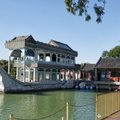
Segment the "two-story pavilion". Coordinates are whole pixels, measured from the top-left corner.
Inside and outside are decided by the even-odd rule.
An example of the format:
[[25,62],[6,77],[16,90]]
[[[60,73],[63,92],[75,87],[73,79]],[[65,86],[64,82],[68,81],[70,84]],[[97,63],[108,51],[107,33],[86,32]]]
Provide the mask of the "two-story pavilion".
[[5,47],[9,49],[9,54],[8,71],[9,75],[10,73],[10,60],[14,58],[14,67],[16,67],[16,79],[18,79],[24,82],[31,82],[50,81],[66,80],[71,79],[80,79],[80,71],[79,73],[80,68],[79,66],[75,64],[75,58],[77,57],[78,53],[71,48],[66,44],[53,40],[51,40],[48,44],[37,41],[30,35],[26,36],[19,36],[12,39],[13,40],[6,41],[5,46]]

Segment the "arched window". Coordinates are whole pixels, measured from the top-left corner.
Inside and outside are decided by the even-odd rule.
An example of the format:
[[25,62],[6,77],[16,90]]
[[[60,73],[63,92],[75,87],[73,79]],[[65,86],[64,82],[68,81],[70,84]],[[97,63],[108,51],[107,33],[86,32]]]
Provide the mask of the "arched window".
[[44,57],[44,54],[40,53],[42,54],[39,54],[39,60],[42,61],[43,61]]
[[63,63],[65,62],[65,55],[62,55],[61,58],[60,62],[61,60],[61,63]]
[[16,49],[12,51],[11,56],[12,57],[21,57],[21,55],[22,51],[20,49]]
[[68,57],[67,55],[67,59],[70,59],[69,55]]
[[46,80],[50,80],[50,69],[48,69],[46,70],[46,74],[45,78]]
[[60,57],[65,58],[65,55],[63,55]]
[[52,56],[52,61],[56,62],[56,55],[54,53]]
[[26,52],[27,60],[29,61],[33,61],[34,59],[34,51],[30,49],[29,48]]
[[52,72],[56,72],[56,69],[53,69]]
[[28,49],[26,53],[26,56],[30,56],[34,57],[34,51],[30,49]]
[[44,72],[43,68],[39,68],[38,71],[38,81],[43,81],[44,79]]
[[50,53],[46,53],[46,62],[50,62]]
[[60,58],[58,58],[58,62],[60,62]]
[[44,71],[43,68],[39,68],[38,71]]

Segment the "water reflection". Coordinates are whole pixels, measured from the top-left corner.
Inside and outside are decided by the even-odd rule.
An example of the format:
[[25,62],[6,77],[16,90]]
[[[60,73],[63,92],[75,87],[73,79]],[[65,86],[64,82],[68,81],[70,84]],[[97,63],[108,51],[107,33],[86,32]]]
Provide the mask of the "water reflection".
[[[55,113],[66,105],[66,102],[69,102],[71,106],[72,105],[76,105],[70,107],[70,120],[88,120],[89,117],[89,120],[94,120],[95,118],[95,104],[90,105],[88,106],[80,107],[80,106],[94,102],[95,102],[95,98],[96,94],[100,94],[98,92],[75,90],[63,90],[61,91],[54,91],[38,92],[26,94],[0,94],[0,120],[7,120],[10,114],[14,114],[15,119],[16,118],[27,119],[32,119],[41,118],[49,115]],[[65,117],[65,109],[63,109],[63,110],[53,116],[44,119],[47,120],[61,120],[62,117]]]
[[91,120],[94,120],[95,118],[95,105],[96,93],[92,92],[94,91],[88,92],[82,91],[84,92],[75,92],[74,101],[74,106],[71,106],[71,119],[74,120],[89,120],[87,119]]
[[0,117],[3,110],[3,107],[2,107],[4,103],[4,96],[0,94]]

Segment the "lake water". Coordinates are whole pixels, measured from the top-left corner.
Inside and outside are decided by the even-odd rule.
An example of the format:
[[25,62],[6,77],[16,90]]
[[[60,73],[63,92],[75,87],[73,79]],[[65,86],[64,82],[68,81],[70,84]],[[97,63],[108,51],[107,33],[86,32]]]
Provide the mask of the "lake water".
[[13,114],[16,119],[17,120],[17,118],[21,119],[25,119],[29,120],[32,119],[36,120],[34,119],[40,120],[37,118],[42,118],[42,120],[60,120],[63,118],[61,117],[66,117],[66,102],[69,102],[70,106],[69,113],[70,120],[95,120],[95,104],[96,96],[97,94],[101,94],[103,92],[99,92],[91,90],[60,90],[58,91],[50,91],[38,92],[19,94],[0,94],[0,120],[8,120],[10,114]]

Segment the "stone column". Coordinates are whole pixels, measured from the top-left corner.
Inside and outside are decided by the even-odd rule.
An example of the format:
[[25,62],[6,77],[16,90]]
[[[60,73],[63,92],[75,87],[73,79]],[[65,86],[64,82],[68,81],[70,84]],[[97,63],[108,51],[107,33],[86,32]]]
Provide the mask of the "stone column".
[[74,76],[75,74],[74,79],[77,80],[78,76],[77,78],[78,74],[75,70],[75,72]]
[[25,56],[23,56],[23,82],[25,82],[25,75],[26,77],[25,70]]
[[56,54],[56,64],[58,61],[58,54]]
[[50,69],[50,81],[52,81],[52,69]]
[[61,71],[60,69],[59,76],[59,80],[61,80]]
[[52,62],[52,57],[53,53],[50,53],[50,62]]
[[68,79],[72,79],[70,77],[70,72],[72,71],[68,70]]
[[59,75],[59,78],[57,80],[61,81],[60,80],[60,70],[58,68],[57,75]]
[[47,80],[46,79],[46,69],[42,70],[44,71],[43,74],[43,81]]
[[25,82],[25,78],[26,74],[25,69],[25,57],[26,59],[25,54],[25,49],[24,47],[23,54],[23,82]]
[[34,61],[34,62],[38,62],[38,52],[39,51],[35,50]]
[[81,78],[81,71],[79,71],[79,81]]
[[66,80],[66,70],[64,70],[64,80]]
[[30,77],[30,67],[29,70],[28,74],[29,78],[29,82],[31,82]]
[[80,80],[80,71],[78,71],[78,80]]
[[60,57],[60,64],[61,62],[61,56],[63,55],[60,55],[59,59]]
[[[18,65],[16,68],[16,79],[18,79]],[[17,56],[17,65],[19,62],[19,58]]]
[[46,52],[44,51],[43,57],[45,58],[43,60],[45,63],[46,59]]
[[[62,75],[62,79],[63,81],[65,77],[63,73]],[[63,71],[62,70],[62,72],[63,72]]]
[[76,78],[77,76],[76,80],[78,80],[79,76],[79,71],[77,71],[77,75]]
[[34,78],[34,82],[38,82],[38,72],[37,68],[34,68],[33,74]]
[[56,82],[58,79],[57,80],[57,75],[58,73],[56,69]]
[[33,80],[35,83],[35,76],[36,78],[35,72],[35,68],[33,68]]
[[10,59],[11,57],[9,55],[8,62],[8,74],[10,74]]
[[17,80],[19,75],[18,72],[18,66],[16,69],[16,78]]
[[66,80],[68,80],[68,71],[66,69]]

